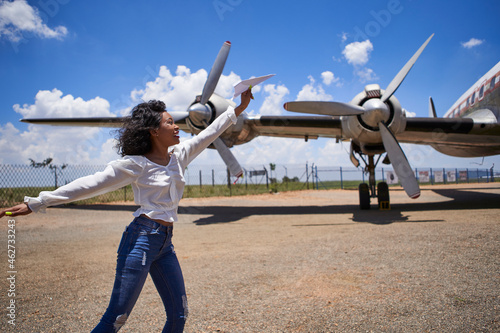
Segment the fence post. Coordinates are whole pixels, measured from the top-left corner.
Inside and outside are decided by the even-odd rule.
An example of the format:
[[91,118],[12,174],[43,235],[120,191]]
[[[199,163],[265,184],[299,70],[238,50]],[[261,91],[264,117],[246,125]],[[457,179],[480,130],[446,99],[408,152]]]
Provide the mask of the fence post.
[[200,168],[199,172],[199,176],[200,190],[202,189],[202,172]]
[[212,169],[212,186],[215,187],[215,182],[214,177],[215,179],[214,174],[214,169]]
[[309,173],[308,164],[306,161],[306,188],[309,189]]
[[268,172],[266,168],[264,167],[266,178],[266,187],[268,191],[269,189],[269,181]]
[[319,190],[319,180],[317,166],[315,166],[316,183],[316,190]]
[[340,186],[342,190],[343,188],[343,178],[342,167],[340,167]]
[[434,185],[434,181],[433,172],[432,168],[430,168],[430,177],[431,185]]

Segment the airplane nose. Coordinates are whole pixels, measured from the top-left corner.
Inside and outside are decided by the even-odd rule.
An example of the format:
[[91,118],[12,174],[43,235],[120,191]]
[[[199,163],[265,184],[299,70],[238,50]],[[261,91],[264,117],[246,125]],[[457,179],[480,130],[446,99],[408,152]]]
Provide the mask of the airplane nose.
[[211,111],[208,105],[206,104],[204,105],[200,103],[196,103],[196,104],[191,105],[188,110],[189,114],[189,118],[190,120],[193,124],[194,125],[198,127],[203,128],[205,123],[209,123],[209,122],[211,118]]

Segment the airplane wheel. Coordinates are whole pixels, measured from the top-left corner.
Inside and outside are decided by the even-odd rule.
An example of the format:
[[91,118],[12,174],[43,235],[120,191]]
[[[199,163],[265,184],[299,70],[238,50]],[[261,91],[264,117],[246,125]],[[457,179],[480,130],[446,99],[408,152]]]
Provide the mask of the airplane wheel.
[[370,209],[370,194],[368,184],[362,182],[359,186],[359,196],[360,208],[361,210],[365,210]]
[[378,203],[379,209],[384,210],[389,210],[390,208],[390,203],[389,190],[388,186],[386,182],[379,182],[377,186],[377,193]]

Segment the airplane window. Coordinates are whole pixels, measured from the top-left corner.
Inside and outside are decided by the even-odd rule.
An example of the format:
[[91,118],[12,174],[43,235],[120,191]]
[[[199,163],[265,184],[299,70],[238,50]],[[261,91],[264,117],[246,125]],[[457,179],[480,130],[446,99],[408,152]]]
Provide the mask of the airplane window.
[[479,93],[479,99],[482,99],[483,98],[484,90],[484,86],[485,85],[481,86]]
[[496,78],[497,77],[493,76],[490,83],[490,88],[491,90],[494,89],[495,84],[496,80]]
[[472,106],[475,102],[475,93],[474,91],[471,97],[471,104]]
[[466,105],[466,107],[468,107],[470,103],[470,98],[471,97],[467,98]]

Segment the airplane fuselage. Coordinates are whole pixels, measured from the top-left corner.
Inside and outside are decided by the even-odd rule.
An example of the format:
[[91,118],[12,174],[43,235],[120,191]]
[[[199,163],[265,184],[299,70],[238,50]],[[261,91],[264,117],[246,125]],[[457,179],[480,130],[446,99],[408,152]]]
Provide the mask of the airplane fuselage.
[[[500,138],[496,135],[488,136],[489,132],[500,124],[500,61],[464,93],[452,106],[444,115],[444,119],[457,119],[472,120],[471,127],[467,141],[460,145],[432,145],[434,149],[447,155],[459,157],[478,157],[495,155],[500,154]],[[489,137],[489,141],[484,139]]]

